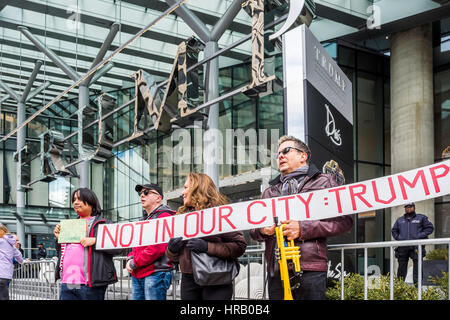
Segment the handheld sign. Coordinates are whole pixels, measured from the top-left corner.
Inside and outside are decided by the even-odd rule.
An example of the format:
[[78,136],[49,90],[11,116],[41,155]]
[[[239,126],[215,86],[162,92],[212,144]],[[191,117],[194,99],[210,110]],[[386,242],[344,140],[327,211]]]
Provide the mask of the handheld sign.
[[82,238],[86,237],[87,227],[87,221],[84,219],[68,219],[66,220],[61,220],[60,225],[61,226],[60,233],[58,239],[58,243],[80,243]]

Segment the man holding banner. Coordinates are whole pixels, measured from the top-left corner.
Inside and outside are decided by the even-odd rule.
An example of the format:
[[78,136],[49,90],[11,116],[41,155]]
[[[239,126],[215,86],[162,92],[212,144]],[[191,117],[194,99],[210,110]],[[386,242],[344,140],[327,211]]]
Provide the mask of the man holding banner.
[[[328,267],[327,246],[327,237],[334,236],[348,232],[352,228],[353,220],[350,215],[320,220],[300,221],[292,220],[280,221],[286,225],[283,230],[283,234],[290,240],[294,239],[295,245],[300,247],[300,263],[303,273],[299,280],[299,288],[292,290],[292,295],[295,300],[325,300],[325,293]],[[301,193],[328,188],[337,187],[337,183],[332,176],[321,173],[310,161],[311,153],[307,145],[300,140],[292,136],[284,136],[279,139],[277,163],[281,174],[270,182],[270,187],[263,192],[262,199]],[[283,290],[278,263],[274,257],[275,243],[275,224],[270,227],[264,227],[250,230],[250,234],[253,239],[265,242],[265,256],[267,263],[269,297],[272,301],[283,299]]]

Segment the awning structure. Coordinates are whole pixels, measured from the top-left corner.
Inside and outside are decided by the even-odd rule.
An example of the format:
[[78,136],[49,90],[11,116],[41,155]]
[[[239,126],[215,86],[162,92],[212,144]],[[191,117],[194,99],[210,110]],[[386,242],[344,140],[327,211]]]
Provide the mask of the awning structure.
[[[35,61],[39,59],[44,62],[34,83],[34,89],[48,80],[51,84],[47,88],[27,102],[27,113],[33,113],[72,83],[71,79],[29,39],[19,27],[25,27],[28,33],[57,55],[69,67],[81,75],[88,71],[114,25],[118,25],[118,31],[108,48],[109,52],[115,50],[150,21],[166,10],[173,1],[125,0],[92,0],[88,1],[76,0],[57,1],[53,0],[2,0],[0,4],[0,39],[1,53],[0,60],[1,78],[13,91],[21,91],[32,71]],[[172,13],[138,40],[124,50],[113,60],[113,64],[97,82],[91,85],[90,89],[93,94],[132,86],[131,74],[141,69],[163,80],[169,75],[178,44],[196,33],[176,13]],[[355,1],[342,5],[340,1],[329,1],[315,0],[317,18],[311,27],[320,40],[324,40],[355,32],[365,23],[368,15],[365,9],[372,4],[373,0]],[[189,0],[183,5],[208,27],[212,26],[224,15],[233,0],[222,1]],[[229,25],[219,41],[219,47],[225,47],[251,32],[251,17],[242,9]],[[49,116],[69,117],[78,109],[77,101],[78,93],[77,87],[67,95],[66,100],[73,99],[74,103],[56,103],[44,113]],[[247,42],[223,54],[220,58],[220,65],[236,64],[249,59],[251,54],[251,44]],[[16,107],[15,102],[4,95],[3,108],[13,111]],[[289,8],[286,1],[270,1],[284,6],[286,13]]]

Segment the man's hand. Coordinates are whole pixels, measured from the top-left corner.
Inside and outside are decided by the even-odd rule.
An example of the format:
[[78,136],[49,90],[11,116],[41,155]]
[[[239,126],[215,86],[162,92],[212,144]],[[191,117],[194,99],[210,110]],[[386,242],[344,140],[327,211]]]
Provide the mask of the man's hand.
[[60,230],[60,224],[57,224],[55,227],[53,232],[57,240],[59,238]]
[[132,259],[131,259],[127,262],[126,266],[126,270],[131,274],[133,271],[133,269],[131,267],[131,263]]
[[208,250],[208,245],[207,241],[204,240],[199,238],[195,238],[189,240],[186,245],[190,250],[195,252],[198,253],[207,252]]
[[93,246],[96,242],[96,238],[94,237],[86,237],[81,240],[80,244],[84,246],[82,247],[86,247]]
[[175,238],[171,238],[168,243],[168,248],[171,252],[176,253],[178,253],[181,249],[183,245],[183,238],[181,237],[177,237]]
[[274,223],[273,226],[269,227],[266,227],[260,228],[260,232],[265,235],[270,236],[274,235],[275,233],[275,229],[276,225]]
[[286,221],[281,221],[281,224],[285,224],[285,226],[283,228],[283,236],[286,236],[289,241],[300,237],[301,233],[299,222],[295,220],[284,220]]

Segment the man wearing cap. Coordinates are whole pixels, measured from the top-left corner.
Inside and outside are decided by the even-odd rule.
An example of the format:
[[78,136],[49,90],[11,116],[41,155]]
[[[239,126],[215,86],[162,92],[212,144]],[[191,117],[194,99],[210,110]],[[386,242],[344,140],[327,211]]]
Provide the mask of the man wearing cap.
[[[427,216],[415,212],[415,203],[408,203],[404,206],[405,210],[405,214],[397,219],[392,229],[392,235],[395,240],[407,240],[426,239],[434,230],[433,224],[428,220]],[[398,266],[397,277],[404,279],[406,278],[408,262],[410,257],[413,261],[413,280],[414,284],[417,284],[418,278],[418,251],[417,246],[400,246],[395,249],[395,255],[398,260]],[[426,251],[422,245],[422,258],[426,255]]]
[[[132,276],[132,300],[165,300],[168,289],[171,283],[172,275],[172,264],[165,254],[167,244],[159,244],[133,248],[127,257],[127,261],[126,268]],[[143,214],[141,221],[166,217],[173,215],[175,212],[162,203],[163,195],[162,189],[156,184],[144,184],[142,185],[136,185],[135,189],[139,195],[141,204],[143,208]]]

